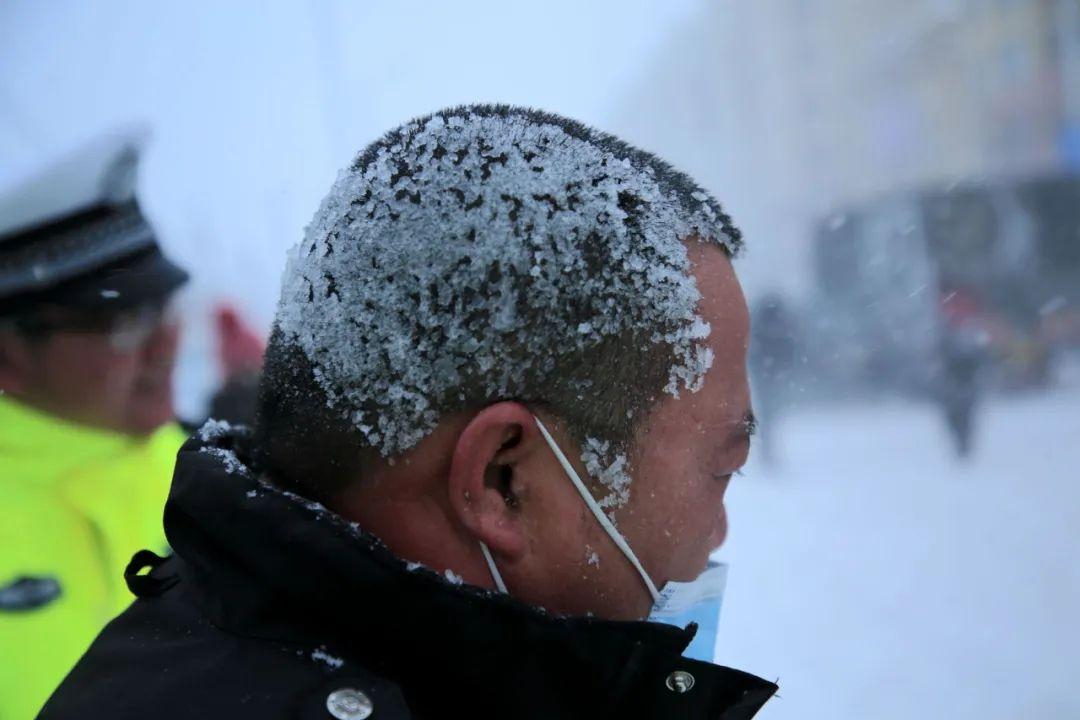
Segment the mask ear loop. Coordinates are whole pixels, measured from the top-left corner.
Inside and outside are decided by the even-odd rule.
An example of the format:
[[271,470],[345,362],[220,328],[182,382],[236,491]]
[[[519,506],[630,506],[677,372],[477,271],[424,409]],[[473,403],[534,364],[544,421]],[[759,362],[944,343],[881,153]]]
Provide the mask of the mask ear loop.
[[570,463],[539,418],[533,417],[544,438],[594,516],[611,539],[637,571],[644,582],[655,604],[660,600],[660,595],[655,585],[623,537],[607,517],[579,477],[576,471]]
[[489,549],[484,541],[480,541],[480,545],[487,565],[498,590],[504,594],[508,594],[507,588],[495,564]]

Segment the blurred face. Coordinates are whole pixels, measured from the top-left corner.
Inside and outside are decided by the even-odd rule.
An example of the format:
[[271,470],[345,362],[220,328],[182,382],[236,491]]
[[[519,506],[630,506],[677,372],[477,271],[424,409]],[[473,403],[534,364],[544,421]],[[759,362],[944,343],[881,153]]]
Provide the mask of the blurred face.
[[46,316],[49,330],[29,337],[14,338],[10,331],[5,331],[4,388],[18,399],[38,409],[74,422],[135,436],[145,436],[172,419],[174,414],[171,381],[179,336],[179,325],[158,307],[144,309],[107,318],[75,318],[62,315]]
[[[705,567],[710,553],[721,545],[728,531],[723,497],[731,477],[747,460],[753,423],[746,366],[750,314],[730,261],[718,249],[695,244],[689,249],[702,299],[697,311],[712,326],[708,342],[716,357],[698,393],[681,392],[679,398],[665,396],[644,423],[632,457],[630,501],[613,513],[616,525],[658,588],[669,581],[692,581]],[[653,603],[639,575],[606,535],[567,479],[554,483],[547,517],[576,518],[552,530],[550,521],[535,530],[545,536],[533,546],[548,549],[547,565],[565,573],[558,596],[544,598],[548,605],[573,614],[593,613],[603,617],[626,619],[643,618]],[[555,436],[576,466],[581,477],[587,477],[564,434]]]

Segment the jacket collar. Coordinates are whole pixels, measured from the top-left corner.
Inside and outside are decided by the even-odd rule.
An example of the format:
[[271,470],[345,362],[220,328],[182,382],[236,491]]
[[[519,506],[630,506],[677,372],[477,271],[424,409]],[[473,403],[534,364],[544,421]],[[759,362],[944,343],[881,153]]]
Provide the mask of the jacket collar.
[[[165,517],[166,532],[199,603],[215,625],[240,635],[322,644],[398,684],[410,698],[468,697],[474,717],[621,717],[750,718],[776,690],[775,685],[745,673],[680,657],[695,632],[660,624],[556,617],[502,595],[466,585],[453,585],[433,572],[405,565],[375,538],[322,507],[261,482],[243,460],[244,433],[231,432],[193,438],[182,448]],[[668,689],[669,679],[677,671],[691,673],[695,686],[685,694]]]

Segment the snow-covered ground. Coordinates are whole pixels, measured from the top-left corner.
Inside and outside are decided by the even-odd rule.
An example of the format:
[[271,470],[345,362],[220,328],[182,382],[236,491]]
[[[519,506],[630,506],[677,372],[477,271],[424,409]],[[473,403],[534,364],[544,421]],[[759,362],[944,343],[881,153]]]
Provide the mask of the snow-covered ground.
[[731,535],[717,556],[731,563],[716,661],[780,681],[780,694],[759,715],[766,720],[958,718],[1080,718],[1080,384],[1070,386],[1045,395],[991,399],[980,416],[976,458],[966,465],[953,460],[940,419],[932,407],[894,401],[801,409],[788,418],[781,432],[783,467],[772,471],[755,464],[728,489]]

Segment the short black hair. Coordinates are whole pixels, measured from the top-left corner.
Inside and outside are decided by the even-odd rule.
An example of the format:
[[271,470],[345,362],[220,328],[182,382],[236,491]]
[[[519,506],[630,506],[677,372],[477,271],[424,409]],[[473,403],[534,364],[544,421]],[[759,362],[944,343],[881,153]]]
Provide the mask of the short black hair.
[[554,413],[599,465],[622,467],[641,419],[663,393],[699,382],[712,357],[700,341],[709,332],[694,310],[698,296],[683,243],[695,236],[732,256],[741,248],[741,234],[711,195],[659,158],[573,120],[535,110],[498,104],[450,108],[404,124],[365,149],[339,178],[289,262],[277,319],[267,350],[257,407],[255,440],[259,461],[278,483],[325,503],[365,472],[365,463],[402,452],[428,433],[443,415],[477,409],[500,400],[516,400]]

